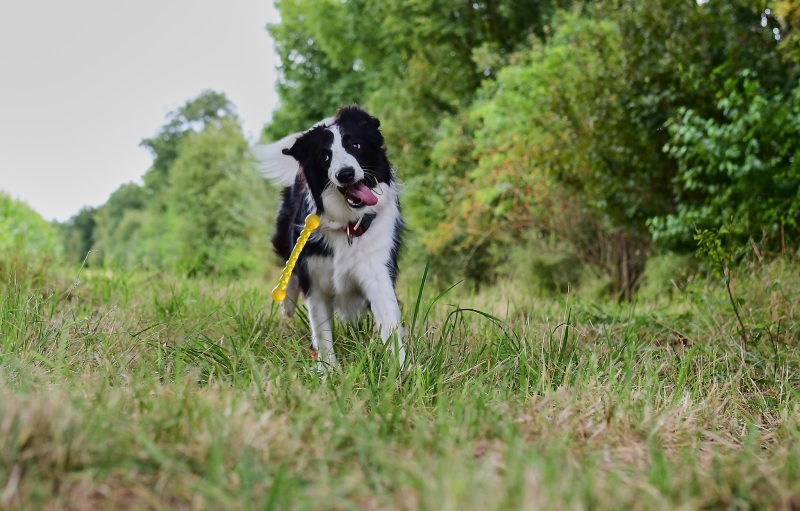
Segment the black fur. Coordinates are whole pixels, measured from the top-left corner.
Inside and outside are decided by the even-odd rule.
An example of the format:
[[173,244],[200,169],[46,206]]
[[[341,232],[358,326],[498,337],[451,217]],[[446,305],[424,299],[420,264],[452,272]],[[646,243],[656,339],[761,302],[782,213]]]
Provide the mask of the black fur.
[[[320,196],[330,181],[327,174],[328,164],[323,159],[324,155],[330,156],[330,150],[333,140],[333,135],[325,127],[321,126],[312,129],[301,136],[290,149],[282,151],[288,155],[293,156],[299,163],[301,171],[293,187],[295,192],[299,194],[304,192],[303,188],[307,188],[315,202],[318,215],[324,213],[324,207]],[[304,182],[300,182],[302,176]]]

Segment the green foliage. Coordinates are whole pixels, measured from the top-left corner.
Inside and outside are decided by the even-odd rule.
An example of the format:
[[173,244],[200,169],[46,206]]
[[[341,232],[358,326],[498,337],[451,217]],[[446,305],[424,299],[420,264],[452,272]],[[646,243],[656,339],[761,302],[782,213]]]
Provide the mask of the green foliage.
[[727,283],[731,267],[734,263],[737,255],[744,248],[736,243],[736,239],[742,232],[741,224],[731,222],[727,223],[715,231],[704,229],[696,231],[694,238],[698,245],[697,257],[707,259],[714,274],[717,278],[722,280],[723,284]]
[[236,119],[235,107],[228,99],[224,93],[207,90],[203,92],[197,97],[168,115],[169,122],[162,127],[154,137],[142,140],[140,145],[150,150],[154,158],[153,164],[143,177],[146,189],[152,192],[158,192],[168,184],[170,168],[179,155],[182,142],[185,136],[192,132],[202,131],[205,127],[211,124],[219,124],[222,119]]
[[795,64],[800,63],[800,1],[796,0],[777,0],[779,1],[768,2],[775,14],[775,18],[780,21],[779,31],[781,43],[781,49],[787,61],[794,62]]
[[[485,84],[467,115],[459,121],[450,121],[444,124],[444,135],[437,145],[433,154],[438,167],[444,172],[424,176],[410,186],[409,196],[412,203],[425,203],[427,212],[437,205],[442,208],[432,218],[447,218],[449,222],[430,232],[430,243],[448,243],[461,232],[467,234],[469,243],[496,228],[499,235],[517,237],[530,228],[548,229],[547,221],[555,210],[563,209],[566,190],[563,183],[574,179],[579,172],[591,173],[589,165],[600,158],[590,154],[594,111],[585,104],[602,101],[593,85],[603,82],[605,88],[614,89],[620,66],[618,58],[620,41],[614,26],[573,15],[564,15],[558,19],[560,28],[546,45],[537,43],[531,51],[518,54],[510,65],[499,71],[497,80]],[[443,197],[443,201],[431,204],[429,195]],[[614,111],[603,117],[611,121]],[[606,103],[607,109],[613,110],[615,105]]]
[[[732,270],[738,255],[742,252],[743,247],[735,241],[741,236],[743,229],[740,223],[730,220],[717,230],[699,229],[694,237],[698,245],[697,258],[705,258],[710,264],[711,269],[716,277],[721,280],[727,291],[731,306],[739,323],[742,340],[746,343],[748,339],[744,323],[740,315],[737,301],[734,297],[731,287]],[[725,239],[727,236],[727,244]]]
[[236,274],[263,271],[272,257],[268,245],[270,217],[277,201],[275,194],[257,173],[250,159],[248,143],[244,136],[233,104],[221,93],[206,91],[168,115],[168,121],[155,136],[142,142],[154,155],[153,165],[143,177],[144,187],[134,183],[123,184],[100,208],[83,210],[62,227],[72,262],[82,262],[90,248],[94,252],[88,264],[113,268],[166,267],[179,272]]
[[406,176],[424,174],[428,169],[431,136],[442,118],[457,111],[471,100],[482,79],[492,76],[504,62],[502,55],[509,54],[532,33],[542,35],[547,20],[561,2],[550,0],[505,0],[498,2],[475,2],[463,0],[408,1],[402,0],[361,0],[341,1],[281,0],[275,3],[281,14],[281,23],[270,27],[281,62],[282,77],[278,87],[281,103],[265,133],[266,138],[275,139],[306,128],[315,122],[334,113],[341,104],[356,102],[366,105],[382,119],[384,133],[394,161]]
[[653,219],[650,223],[655,239],[676,244],[687,240],[695,229],[719,229],[731,216],[743,225],[742,238],[764,235],[780,246],[783,237],[796,238],[800,232],[800,107],[800,86],[787,93],[776,90],[766,90],[754,72],[745,69],[737,79],[729,79],[718,95],[717,114],[706,118],[691,109],[681,109],[677,118],[668,124],[672,139],[664,150],[680,164],[674,181],[678,202],[676,214]]
[[[281,105],[264,135],[275,139],[329,115],[344,102],[361,101],[382,119],[388,147],[405,183],[405,209],[411,229],[428,252],[437,255],[433,268],[451,280],[464,276],[477,281],[491,280],[509,257],[509,249],[555,235],[574,257],[612,279],[621,296],[630,297],[651,249],[651,238],[680,250],[692,250],[693,223],[705,214],[708,226],[719,225],[740,193],[732,188],[724,194],[707,193],[716,178],[703,190],[687,186],[687,171],[709,177],[716,162],[692,150],[714,124],[719,135],[722,124],[746,137],[750,130],[757,130],[759,158],[793,151],[787,141],[795,137],[789,98],[796,85],[796,66],[787,64],[788,43],[781,45],[776,30],[789,37],[795,23],[793,0],[781,0],[771,11],[764,2],[745,0],[722,2],[620,0],[582,4],[567,12],[572,2],[509,1],[489,3],[443,0],[428,2],[325,1],[281,0],[282,22],[269,28],[282,59]],[[769,164],[756,173],[746,171],[763,189],[775,184],[780,191],[762,198],[761,212],[750,216],[753,230],[791,223],[793,175],[788,171]],[[736,100],[725,91],[749,72],[759,77],[757,96],[745,94]],[[723,96],[736,103],[755,101],[748,118],[724,118],[735,109],[716,105]],[[704,210],[706,196],[720,203]],[[676,128],[685,138],[676,143]],[[767,147],[772,139],[780,148]]]
[[571,250],[542,243],[530,242],[512,248],[508,256],[508,262],[498,269],[499,273],[502,277],[511,281],[517,286],[530,292],[536,294],[541,291],[565,293],[576,288],[584,276],[582,274],[584,267],[583,263]]
[[[729,2],[682,0],[614,0],[599,3],[564,0],[503,0],[499,2],[374,0],[279,0],[280,22],[269,27],[281,60],[278,90],[281,102],[262,137],[272,140],[306,128],[346,103],[359,102],[381,118],[388,149],[404,188],[403,208],[408,219],[410,258],[418,262],[433,254],[433,280],[440,286],[466,277],[472,287],[506,275],[520,253],[532,252],[548,260],[552,242],[562,260],[585,268],[554,279],[562,263],[527,268],[534,274],[550,274],[540,282],[573,282],[579,273],[591,276],[584,281],[608,282],[621,299],[630,299],[640,282],[647,258],[663,250],[694,251],[694,228],[715,230],[732,215],[744,223],[743,240],[764,236],[783,250],[797,241],[798,182],[796,158],[798,134],[798,60],[794,56],[797,23],[796,0],[736,0]],[[155,136],[142,142],[155,156],[142,188],[131,184],[94,213],[84,212],[68,230],[70,259],[81,259],[90,245],[105,266],[168,266],[184,272],[234,273],[259,269],[269,257],[266,245],[269,211],[278,199],[250,170],[234,107],[222,93],[207,91],[175,111]]]
[[[113,240],[123,250],[117,250],[113,263],[123,265],[132,263],[142,266],[167,266],[182,272],[219,273],[233,274],[242,272],[263,270],[271,258],[267,249],[269,218],[277,197],[269,197],[269,187],[257,174],[250,160],[249,147],[234,112],[235,108],[222,94],[204,93],[171,115],[171,121],[159,132],[165,153],[156,153],[153,167],[145,176],[146,185],[150,176],[165,176],[165,180],[148,198],[146,207],[142,210],[128,207],[117,231],[126,240]],[[163,172],[160,166],[163,161],[170,162]],[[153,150],[160,150],[156,143]]]
[[169,188],[169,214],[176,218],[172,233],[175,244],[174,263],[186,271],[219,272],[228,273],[256,269],[262,266],[266,255],[266,243],[259,241],[267,239],[270,228],[265,220],[267,216],[267,185],[256,173],[250,164],[249,147],[238,124],[232,121],[225,121],[219,126],[209,125],[202,132],[189,135],[184,141],[181,152],[171,169]]
[[647,261],[642,277],[642,281],[638,295],[646,300],[661,300],[670,298],[676,292],[683,288],[696,271],[697,263],[692,261],[692,255],[672,252],[668,252],[652,256]]
[[96,218],[97,209],[92,207],[82,207],[79,212],[64,223],[59,225],[59,229],[65,250],[65,257],[68,262],[74,264],[79,264],[85,261],[89,262],[90,256],[90,252],[94,243],[94,236],[97,223]]
[[[608,179],[608,173],[634,174],[638,161],[619,155],[632,153],[625,148],[625,142],[638,143],[639,136],[629,127],[625,113],[615,95],[623,88],[626,74],[619,28],[613,23],[576,14],[562,13],[553,22],[559,27],[546,43],[538,42],[513,56],[508,66],[499,71],[496,80],[486,82],[468,112],[443,124],[442,136],[432,154],[439,171],[410,181],[406,196],[412,205],[411,222],[424,225],[424,240],[428,249],[446,257],[464,261],[469,257],[468,275],[483,280],[507,257],[509,247],[554,234],[582,262],[601,267],[617,278],[618,287],[631,287],[633,278],[618,270],[622,251],[631,263],[645,255],[634,243],[638,218],[647,218],[640,210],[654,205],[650,197],[632,197],[626,210],[614,197],[621,197],[619,180]],[[612,165],[613,157],[627,161],[628,166]]]
[[61,241],[55,228],[25,203],[14,199],[0,191],[0,272],[5,280],[10,272],[43,271],[44,267],[57,262],[63,251]]
[[129,257],[137,243],[135,233],[136,229],[132,227],[131,219],[139,215],[146,207],[150,194],[142,187],[133,182],[122,185],[112,193],[108,200],[94,212],[94,220],[96,224],[93,229],[93,237],[94,243],[92,247],[97,253],[89,257],[89,262],[110,265],[128,264],[133,262]]
[[264,134],[270,140],[278,139],[290,133],[305,130],[318,121],[331,115],[342,105],[363,101],[371,75],[363,67],[363,63],[354,56],[354,48],[361,33],[373,31],[352,30],[354,4],[359,2],[340,2],[332,0],[282,0],[275,3],[281,14],[281,23],[269,26],[269,31],[275,43],[275,48],[281,60],[281,74],[277,87],[281,105],[273,114],[272,121],[265,129]]
[[[747,3],[647,2],[609,2],[573,14],[561,13],[552,20],[552,35],[513,55],[492,81],[486,81],[469,107],[442,122],[432,156],[434,170],[411,180],[406,193],[412,225],[421,225],[426,248],[459,264],[469,259],[468,277],[485,278],[508,256],[507,248],[542,234],[556,233],[581,259],[613,277],[620,292],[629,297],[651,249],[649,227],[685,208],[692,208],[697,197],[679,193],[676,189],[684,152],[663,152],[673,132],[662,128],[681,112],[691,111],[702,119],[718,120],[722,115],[710,97],[718,96],[727,84],[753,69],[767,78],[760,85],[772,108],[755,107],[761,123],[775,128],[761,130],[761,152],[793,152],[794,129],[788,119],[794,110],[787,101],[794,86],[794,68],[783,65],[771,29],[778,21]],[[785,199],[793,193],[793,176],[772,165],[757,177],[771,176],[783,201],[769,206],[773,213],[785,209],[783,217],[798,209]],[[760,228],[767,219],[761,216],[752,223]],[[719,208],[708,215],[724,218]],[[747,126],[740,130],[747,137]]]

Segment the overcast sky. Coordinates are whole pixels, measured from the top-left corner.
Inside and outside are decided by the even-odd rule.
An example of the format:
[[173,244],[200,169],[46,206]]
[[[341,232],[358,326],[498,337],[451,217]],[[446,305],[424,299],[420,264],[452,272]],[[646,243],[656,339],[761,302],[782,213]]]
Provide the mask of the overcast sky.
[[0,189],[25,201],[47,219],[66,220],[84,205],[100,206],[121,183],[138,180],[151,164],[149,152],[137,146],[142,138],[152,136],[165,121],[165,114],[207,89],[224,91],[237,106],[247,132],[253,139],[270,116],[278,100],[274,91],[276,59],[271,41],[265,30],[266,23],[279,20],[270,0],[140,0],[133,2],[98,0],[20,0],[0,2]]

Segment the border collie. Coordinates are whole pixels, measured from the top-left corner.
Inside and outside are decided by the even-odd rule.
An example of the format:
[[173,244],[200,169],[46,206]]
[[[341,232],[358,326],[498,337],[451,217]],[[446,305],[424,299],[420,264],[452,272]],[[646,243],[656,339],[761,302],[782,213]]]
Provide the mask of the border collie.
[[272,241],[275,251],[284,261],[288,260],[308,214],[315,213],[321,218],[320,227],[314,231],[298,260],[287,287],[283,310],[287,318],[293,315],[300,289],[306,298],[312,334],[312,349],[318,353],[319,370],[338,365],[333,348],[333,311],[347,321],[354,321],[363,311],[370,310],[378,324],[382,342],[392,341],[390,349],[395,352],[394,334],[397,334],[397,354],[402,367],[405,360],[400,312],[394,288],[398,270],[397,261],[404,226],[400,211],[398,186],[387,156],[379,121],[356,105],[341,107],[335,116],[321,121],[305,132],[290,135],[270,145],[257,147],[255,151],[260,170],[275,183],[285,187]]

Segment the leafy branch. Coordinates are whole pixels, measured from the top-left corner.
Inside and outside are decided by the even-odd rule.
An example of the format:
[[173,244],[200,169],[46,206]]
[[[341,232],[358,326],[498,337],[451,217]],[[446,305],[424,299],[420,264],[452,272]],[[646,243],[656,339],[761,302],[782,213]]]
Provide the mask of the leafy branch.
[[[734,260],[740,248],[735,246],[734,235],[740,235],[743,231],[742,226],[731,220],[717,230],[697,229],[694,238],[699,245],[696,254],[699,259],[706,258],[710,262],[715,276],[720,279],[726,290],[731,304],[739,325],[743,342],[748,343],[747,333],[731,288],[731,268],[734,264]],[[728,244],[723,243],[726,234],[728,239]]]

